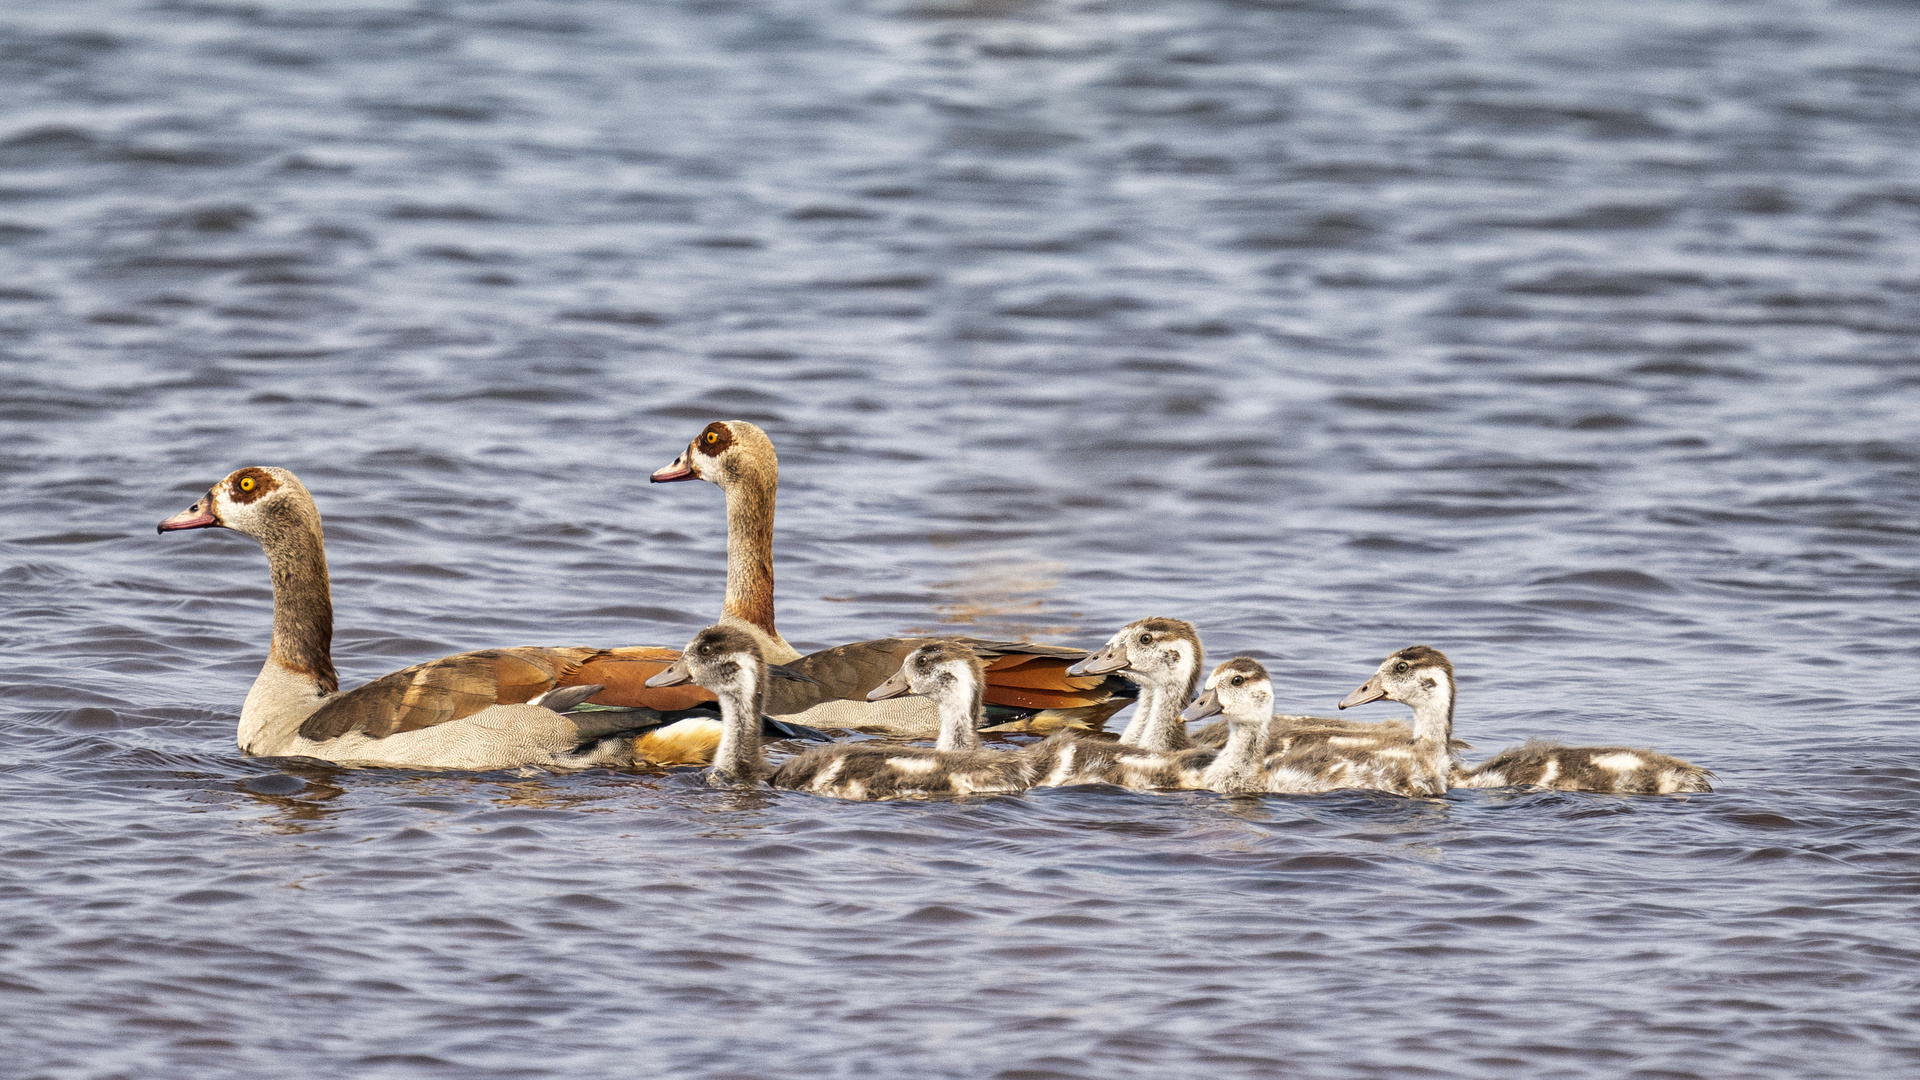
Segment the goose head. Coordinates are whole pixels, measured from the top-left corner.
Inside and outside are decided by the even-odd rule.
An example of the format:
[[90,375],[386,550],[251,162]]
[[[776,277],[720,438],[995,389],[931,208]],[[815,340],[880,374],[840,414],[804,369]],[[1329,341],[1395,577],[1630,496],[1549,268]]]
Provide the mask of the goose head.
[[723,623],[710,626],[698,632],[671,666],[649,678],[645,684],[650,687],[668,687],[692,682],[714,693],[724,701],[731,699],[751,709],[757,723],[759,701],[767,684],[768,670],[756,637],[737,626]]
[[225,528],[246,534],[270,548],[294,529],[318,531],[320,514],[310,493],[291,472],[280,468],[255,466],[237,470],[219,482],[189,508],[158,523],[157,533],[208,528]]
[[867,693],[866,700],[875,701],[912,694],[929,697],[937,701],[951,699],[969,700],[979,694],[985,683],[985,664],[972,649],[958,642],[936,641],[915,649],[903,660],[901,668],[884,682]]
[[1401,649],[1383,661],[1369,680],[1337,704],[1341,710],[1382,699],[1397,701],[1413,707],[1416,713],[1438,713],[1451,714],[1454,694],[1454,671],[1449,659],[1438,650],[1422,645]]
[[1179,619],[1152,617],[1134,621],[1122,628],[1097,652],[1079,661],[1067,670],[1070,675],[1095,675],[1116,673],[1130,680],[1171,692],[1183,704],[1191,699],[1199,681],[1204,653],[1195,626]]
[[722,609],[726,618],[747,624],[761,632],[762,655],[785,663],[801,656],[777,632],[774,613],[773,530],[779,466],[772,442],[760,428],[745,421],[716,421],[707,425],[672,464],[650,475],[655,484],[702,478],[722,488],[727,506],[727,587]]
[[728,491],[746,481],[763,482],[778,475],[777,455],[771,440],[761,428],[747,421],[712,421],[671,464],[651,473],[650,482],[663,483],[699,479],[713,483]]
[[227,528],[255,538],[267,556],[274,592],[274,629],[268,662],[310,680],[316,695],[325,696],[337,691],[337,675],[331,661],[332,607],[320,515],[311,494],[289,470],[269,467],[247,467],[229,474],[189,508],[157,524],[158,533],[211,528]]
[[1180,715],[1183,720],[1194,721],[1224,713],[1229,721],[1236,724],[1251,721],[1264,725],[1272,715],[1274,695],[1270,678],[1264,666],[1252,658],[1240,657],[1221,663],[1207,679],[1203,696]]

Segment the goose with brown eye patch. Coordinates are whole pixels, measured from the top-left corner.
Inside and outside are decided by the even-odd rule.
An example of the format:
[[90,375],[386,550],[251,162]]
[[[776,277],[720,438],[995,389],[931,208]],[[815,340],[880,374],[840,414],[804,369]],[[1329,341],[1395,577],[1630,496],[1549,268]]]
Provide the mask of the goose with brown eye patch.
[[[158,532],[228,528],[257,539],[267,556],[274,589],[271,650],[240,711],[237,742],[244,753],[274,757],[306,757],[344,765],[478,770],[528,766],[573,767],[656,759],[647,747],[670,746],[676,754],[693,753],[707,720],[667,724],[689,714],[710,715],[712,696],[696,689],[652,690],[644,680],[675,660],[672,650],[519,647],[464,653],[419,664],[342,693],[331,658],[332,602],[320,515],[311,495],[294,474],[282,468],[250,467],[231,474],[187,510],[159,523]],[[619,711],[573,711],[588,699]],[[705,750],[710,754],[720,735],[715,723]]]
[[[869,701],[867,694],[897,671],[907,655],[933,638],[885,638],[854,642],[802,656],[778,633],[774,617],[773,528],[780,465],[772,442],[760,427],[742,420],[713,421],[700,430],[671,463],[650,475],[655,483],[706,480],[724,491],[727,516],[727,577],[720,621],[754,635],[765,658],[808,674],[813,683],[781,683],[769,689],[768,708],[774,717],[810,725],[856,729],[907,737],[932,737],[940,726],[937,711],[923,698],[908,696]],[[1063,726],[1097,727],[1131,700],[1134,690],[1124,679],[1068,675],[1068,666],[1085,655],[1083,650],[1019,642],[964,639],[987,663],[984,700],[996,723],[1014,723],[1027,730],[1050,730]]]
[[[774,786],[842,799],[871,800],[1018,792],[1031,785],[1033,769],[1028,755],[966,748],[947,749],[891,745],[874,742],[835,744],[804,751],[770,770],[760,743],[761,716],[766,703],[767,668],[755,635],[724,622],[700,631],[673,667],[653,678],[650,684],[661,688],[692,680],[713,691],[719,698],[724,726],[711,782],[741,784],[765,779]],[[911,652],[894,677],[900,681],[899,693],[934,694],[944,719],[951,719],[954,731],[943,733],[943,741],[970,741],[979,700],[983,663],[965,644],[936,640]],[[892,679],[874,694],[894,694]]]
[[1443,759],[1434,746],[1442,734],[1451,735],[1456,699],[1454,668],[1444,653],[1423,645],[1401,650],[1382,663],[1373,678],[1340,703],[1342,708],[1382,699],[1402,702],[1413,708],[1417,744],[1400,747],[1421,761],[1431,790],[1436,771],[1445,764],[1444,787],[1468,788],[1522,786],[1619,794],[1661,794],[1710,792],[1713,773],[1680,759],[1645,749],[1611,746],[1570,747],[1535,741],[1501,752],[1480,766],[1463,766],[1450,756]]

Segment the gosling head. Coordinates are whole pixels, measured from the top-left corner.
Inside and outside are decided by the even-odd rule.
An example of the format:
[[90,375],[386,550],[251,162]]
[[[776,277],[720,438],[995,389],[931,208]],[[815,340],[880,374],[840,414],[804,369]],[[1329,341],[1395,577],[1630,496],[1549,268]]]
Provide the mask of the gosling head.
[[1268,672],[1259,662],[1250,658],[1239,657],[1220,664],[1207,679],[1203,696],[1181,714],[1181,720],[1194,721],[1225,713],[1230,722],[1258,721],[1264,724],[1273,714],[1273,690]]
[[1151,617],[1131,622],[1114,634],[1102,649],[1068,668],[1069,675],[1117,673],[1133,681],[1172,690],[1182,702],[1191,698],[1199,681],[1204,653],[1197,632],[1191,623],[1171,618]]
[[219,482],[189,508],[158,523],[157,532],[212,528],[230,528],[267,544],[294,528],[318,528],[319,514],[311,495],[295,475],[285,469],[253,466],[237,470]]
[[710,422],[671,464],[651,473],[650,482],[661,483],[698,479],[705,480],[726,489],[744,479],[764,476],[769,469],[777,477],[777,455],[770,439],[762,429],[750,422],[734,420]]
[[1401,702],[1413,707],[1418,712],[1435,708],[1451,711],[1454,688],[1454,675],[1451,663],[1443,653],[1428,646],[1420,645],[1399,650],[1380,664],[1372,678],[1337,704],[1343,709],[1383,699]]
[[904,659],[901,668],[887,680],[867,693],[867,700],[875,701],[912,694],[926,696],[937,701],[978,694],[984,685],[985,663],[969,646],[953,641],[935,641],[917,648]]
[[691,682],[722,696],[745,697],[755,703],[766,686],[767,668],[755,638],[746,631],[728,624],[715,624],[698,632],[671,666],[649,678],[646,685],[650,687],[667,687]]

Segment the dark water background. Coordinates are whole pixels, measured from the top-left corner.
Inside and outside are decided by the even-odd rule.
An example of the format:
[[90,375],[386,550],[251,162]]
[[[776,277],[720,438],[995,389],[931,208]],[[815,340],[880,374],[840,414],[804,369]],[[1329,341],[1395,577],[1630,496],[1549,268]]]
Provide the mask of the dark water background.
[[[395,3],[10,3],[0,7],[0,1009],[8,1077],[216,1077],[1870,1077],[1920,1072],[1920,626],[1920,8],[1892,3],[1025,2],[1021,0]],[[708,790],[693,772],[536,777],[286,771],[236,754],[233,717],[266,648],[270,592],[258,550],[232,533],[156,537],[151,526],[241,464],[294,468],[326,514],[346,682],[455,650],[515,643],[677,645],[718,609],[723,559],[719,492],[645,483],[710,418],[768,427],[786,466],[779,534],[782,629],[800,647],[941,627],[1086,644],[1147,613],[1195,619],[1216,656],[1246,649],[1274,666],[1283,707],[1324,711],[1397,646],[1440,645],[1463,672],[1458,732],[1485,753],[1531,735],[1658,746],[1718,769],[1724,790],[1692,801],[1469,792],[1425,803],[1360,794],[1292,799],[1058,791],[961,803],[866,805]]]

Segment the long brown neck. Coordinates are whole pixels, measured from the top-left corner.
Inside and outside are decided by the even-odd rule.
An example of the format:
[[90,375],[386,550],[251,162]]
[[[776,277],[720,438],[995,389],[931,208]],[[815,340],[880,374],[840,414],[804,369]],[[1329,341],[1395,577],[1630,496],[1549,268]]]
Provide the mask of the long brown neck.
[[728,572],[723,614],[751,624],[780,642],[774,619],[773,529],[778,476],[777,461],[742,462],[739,472],[725,487],[728,519]]
[[322,694],[336,693],[339,681],[331,660],[330,647],[333,624],[329,577],[317,510],[310,517],[296,513],[275,516],[258,537],[267,556],[274,593],[274,627],[269,660],[290,671],[312,679]]

